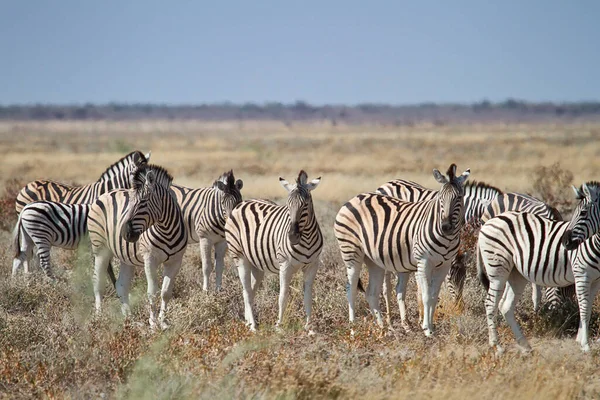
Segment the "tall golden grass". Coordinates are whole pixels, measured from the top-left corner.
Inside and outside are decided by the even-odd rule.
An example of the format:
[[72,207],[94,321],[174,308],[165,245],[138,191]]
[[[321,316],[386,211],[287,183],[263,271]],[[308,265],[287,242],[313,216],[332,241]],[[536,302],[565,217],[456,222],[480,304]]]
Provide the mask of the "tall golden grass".
[[[326,239],[321,268],[315,282],[315,317],[318,335],[310,338],[303,333],[302,280],[295,278],[283,334],[271,329],[276,319],[278,279],[270,276],[256,298],[260,330],[252,336],[244,325],[241,286],[228,259],[223,292],[202,294],[199,246],[188,247],[170,311],[171,330],[155,333],[148,330],[143,271],[138,271],[132,292],[133,318],[124,323],[114,291],[107,292],[105,314],[95,319],[91,286],[92,259],[87,245],[75,252],[53,250],[54,270],[68,279],[49,285],[38,271],[29,279],[9,279],[13,256],[9,245],[14,214],[0,213],[7,222],[0,235],[0,359],[0,396],[7,398],[35,397],[172,398],[424,398],[436,399],[489,398],[583,398],[600,396],[598,344],[588,356],[581,353],[572,336],[577,321],[573,306],[558,316],[547,312],[534,316],[527,293],[518,309],[519,317],[535,351],[526,357],[518,353],[507,325],[500,323],[500,334],[509,351],[500,358],[488,349],[482,290],[470,270],[465,287],[465,310],[459,313],[442,294],[434,338],[425,338],[421,332],[406,333],[399,327],[397,311],[393,310],[394,331],[380,330],[373,325],[363,296],[359,300],[359,321],[355,337],[349,336],[344,270],[332,232],[333,219],[341,204],[359,192],[372,190],[385,181],[402,177],[436,188],[430,171],[457,162],[459,169],[471,168],[473,177],[504,189],[533,192],[538,167],[559,163],[574,174],[574,184],[600,176],[600,161],[596,161],[600,126],[581,124],[548,125],[380,126],[333,126],[324,123],[287,126],[271,122],[236,122],[206,123],[194,121],[86,122],[0,122],[0,194],[14,193],[16,183],[41,178],[83,183],[96,180],[106,167],[132,149],[152,150],[152,162],[166,167],[179,183],[193,187],[208,186],[221,172],[231,169],[244,181],[243,197],[281,198],[285,195],[277,176],[292,177],[301,169],[324,180],[313,194],[320,223]],[[417,328],[417,304],[414,290],[408,297],[410,321]],[[10,208],[9,199],[0,205]]]

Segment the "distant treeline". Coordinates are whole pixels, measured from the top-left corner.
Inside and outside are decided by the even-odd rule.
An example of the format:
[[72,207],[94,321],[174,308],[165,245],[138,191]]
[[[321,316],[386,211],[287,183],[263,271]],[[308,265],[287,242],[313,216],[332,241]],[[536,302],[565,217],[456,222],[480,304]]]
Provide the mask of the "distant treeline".
[[503,102],[493,103],[486,100],[471,104],[445,104],[427,103],[411,105],[363,104],[350,106],[340,105],[329,105],[317,106],[301,101],[292,104],[272,103],[258,104],[254,103],[238,104],[229,103],[189,105],[133,104],[111,103],[107,104],[59,105],[40,104],[32,105],[16,105],[0,106],[0,120],[131,120],[154,119],[190,119],[212,121],[235,120],[275,120],[287,123],[306,121],[329,121],[334,125],[340,123],[350,124],[373,123],[404,125],[426,122],[443,125],[447,123],[466,122],[526,122],[564,120],[600,120],[600,102],[553,103],[549,102],[535,103],[509,99]]

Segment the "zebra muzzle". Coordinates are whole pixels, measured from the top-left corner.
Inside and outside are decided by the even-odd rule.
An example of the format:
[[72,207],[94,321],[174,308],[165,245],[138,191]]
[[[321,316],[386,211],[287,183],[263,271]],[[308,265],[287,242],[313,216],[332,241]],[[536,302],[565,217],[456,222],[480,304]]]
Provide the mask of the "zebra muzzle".
[[581,243],[581,241],[579,240],[573,240],[572,230],[567,230],[563,235],[561,240],[564,247],[568,250],[573,250],[577,248]]
[[443,233],[445,234],[449,234],[453,232],[454,228],[454,227],[451,221],[449,220],[443,220],[442,223],[441,228]]
[[300,232],[299,225],[298,223],[293,223],[289,232],[288,235],[289,240],[292,245],[297,245],[300,241],[301,236]]
[[139,238],[141,234],[142,233],[135,232],[132,221],[128,221],[127,223],[123,225],[121,232],[121,236],[128,242],[136,242]]

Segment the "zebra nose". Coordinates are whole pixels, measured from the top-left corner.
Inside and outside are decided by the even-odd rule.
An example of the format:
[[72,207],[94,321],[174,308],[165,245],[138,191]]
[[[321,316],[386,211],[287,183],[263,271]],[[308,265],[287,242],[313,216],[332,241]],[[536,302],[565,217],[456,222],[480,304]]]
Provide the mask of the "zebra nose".
[[289,239],[291,244],[294,245],[298,244],[300,241],[300,233],[299,224],[297,223],[293,223],[289,233],[288,234]]
[[453,226],[450,220],[446,220],[442,222],[442,226],[441,226],[443,234],[447,234],[452,232]]
[[133,223],[129,220],[128,222],[124,224],[122,230],[121,234],[124,239],[128,242],[136,242],[139,238],[140,234],[134,231]]
[[579,243],[579,241],[575,240],[573,240],[572,230],[566,230],[562,237],[562,243],[564,247],[568,250],[573,250],[578,247]]

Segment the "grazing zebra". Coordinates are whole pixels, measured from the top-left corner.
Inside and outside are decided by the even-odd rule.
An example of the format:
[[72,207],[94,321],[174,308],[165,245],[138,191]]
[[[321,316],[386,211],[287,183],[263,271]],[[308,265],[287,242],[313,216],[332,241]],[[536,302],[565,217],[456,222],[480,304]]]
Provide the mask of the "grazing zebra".
[[550,220],[531,213],[506,212],[486,222],[480,230],[477,253],[477,266],[479,278],[487,291],[485,303],[490,346],[497,346],[498,351],[503,351],[498,343],[498,336],[494,318],[503,291],[507,292],[504,300],[500,305],[500,310],[513,332],[522,351],[529,351],[530,347],[519,327],[514,315],[514,309],[528,281],[544,286],[563,287],[575,283],[580,313],[580,322],[577,339],[583,350],[588,352],[588,326],[592,302],[600,288],[600,271],[597,266],[600,253],[600,182],[589,182],[578,188],[573,187],[577,197],[580,201],[569,222]]
[[[489,205],[497,196],[502,194],[502,190],[482,182],[471,181],[464,183],[464,198],[465,220],[478,226],[482,214]],[[387,182],[378,188],[377,192],[406,201],[414,202],[431,200],[438,194],[437,190],[426,188],[419,184],[408,180],[397,179]],[[462,303],[462,293],[466,271],[464,263],[464,254],[459,254],[452,262],[450,270],[446,280],[448,290],[457,305]],[[405,296],[409,276],[408,272],[397,272],[398,281],[396,287],[397,301],[400,309],[401,323],[405,330],[410,331],[406,316]],[[390,323],[391,281],[392,272],[386,272],[384,278],[383,294],[385,299],[388,325]]]
[[306,171],[301,170],[294,184],[279,178],[281,184],[288,192],[286,205],[282,206],[266,200],[245,200],[235,207],[225,226],[226,238],[230,252],[237,265],[240,279],[242,283],[246,322],[252,331],[256,331],[256,323],[253,308],[256,291],[261,285],[265,272],[280,274],[279,314],[276,328],[280,328],[283,318],[283,314],[287,304],[291,279],[298,270],[302,269],[304,276],[304,304],[306,315],[305,329],[312,334],[312,286],[319,264],[319,256],[323,246],[323,238],[315,215],[311,193],[320,183],[320,177],[309,182]]
[[170,190],[172,178],[167,171],[157,165],[143,165],[133,177],[133,186],[131,190],[114,190],[99,197],[91,207],[88,218],[88,227],[95,264],[93,280],[96,310],[99,314],[101,310],[101,298],[104,290],[107,270],[110,261],[114,255],[120,260],[121,266],[116,284],[117,293],[122,303],[122,313],[129,316],[129,290],[135,267],[144,267],[148,285],[148,297],[150,304],[150,315],[149,322],[152,327],[156,326],[154,298],[158,291],[157,280],[157,268],[159,264],[164,263],[164,276],[161,294],[162,299],[158,321],[162,329],[168,328],[165,317],[167,305],[171,297],[175,278],[180,268],[187,243],[187,234],[179,205]]
[[102,194],[117,188],[129,188],[131,185],[131,178],[139,166],[146,164],[149,160],[151,153],[144,154],[138,151],[133,151],[112,165],[102,174],[97,182],[82,186],[73,186],[53,181],[45,180],[39,180],[28,183],[17,195],[15,207],[18,215],[24,207],[31,202],[44,200],[68,204],[91,204]]
[[440,287],[450,268],[451,263],[458,251],[460,230],[464,222],[463,185],[471,171],[467,169],[461,176],[456,176],[456,165],[452,163],[447,172],[447,178],[436,169],[432,170],[434,177],[442,186],[441,190],[430,200],[418,202],[407,202],[379,193],[364,193],[355,197],[342,206],[335,219],[334,230],[347,271],[349,283],[348,297],[350,323],[354,321],[354,306],[361,268],[364,260],[369,272],[369,282],[367,290],[367,298],[371,310],[379,325],[383,326],[379,305],[379,300],[385,271],[398,272],[416,272],[424,307],[424,312],[422,328],[428,337],[433,333],[433,317]]
[[234,207],[243,200],[240,190],[244,187],[241,179],[236,181],[232,171],[224,173],[213,183],[212,187],[196,189],[192,189],[177,185],[171,186],[183,213],[188,235],[189,243],[200,243],[203,275],[203,290],[208,292],[210,275],[212,271],[211,251],[214,245],[215,254],[216,290],[221,288],[224,265],[224,258],[227,247],[225,239],[225,223]]
[[[481,216],[482,225],[490,219],[507,211],[526,212],[557,221],[562,221],[562,216],[557,209],[540,200],[526,194],[514,193],[503,193],[494,198],[486,208]],[[547,301],[551,307],[557,307],[567,299],[575,297],[575,286],[571,285],[566,287],[547,287],[545,291]],[[532,299],[534,311],[538,312],[541,302],[541,286],[532,283]]]

